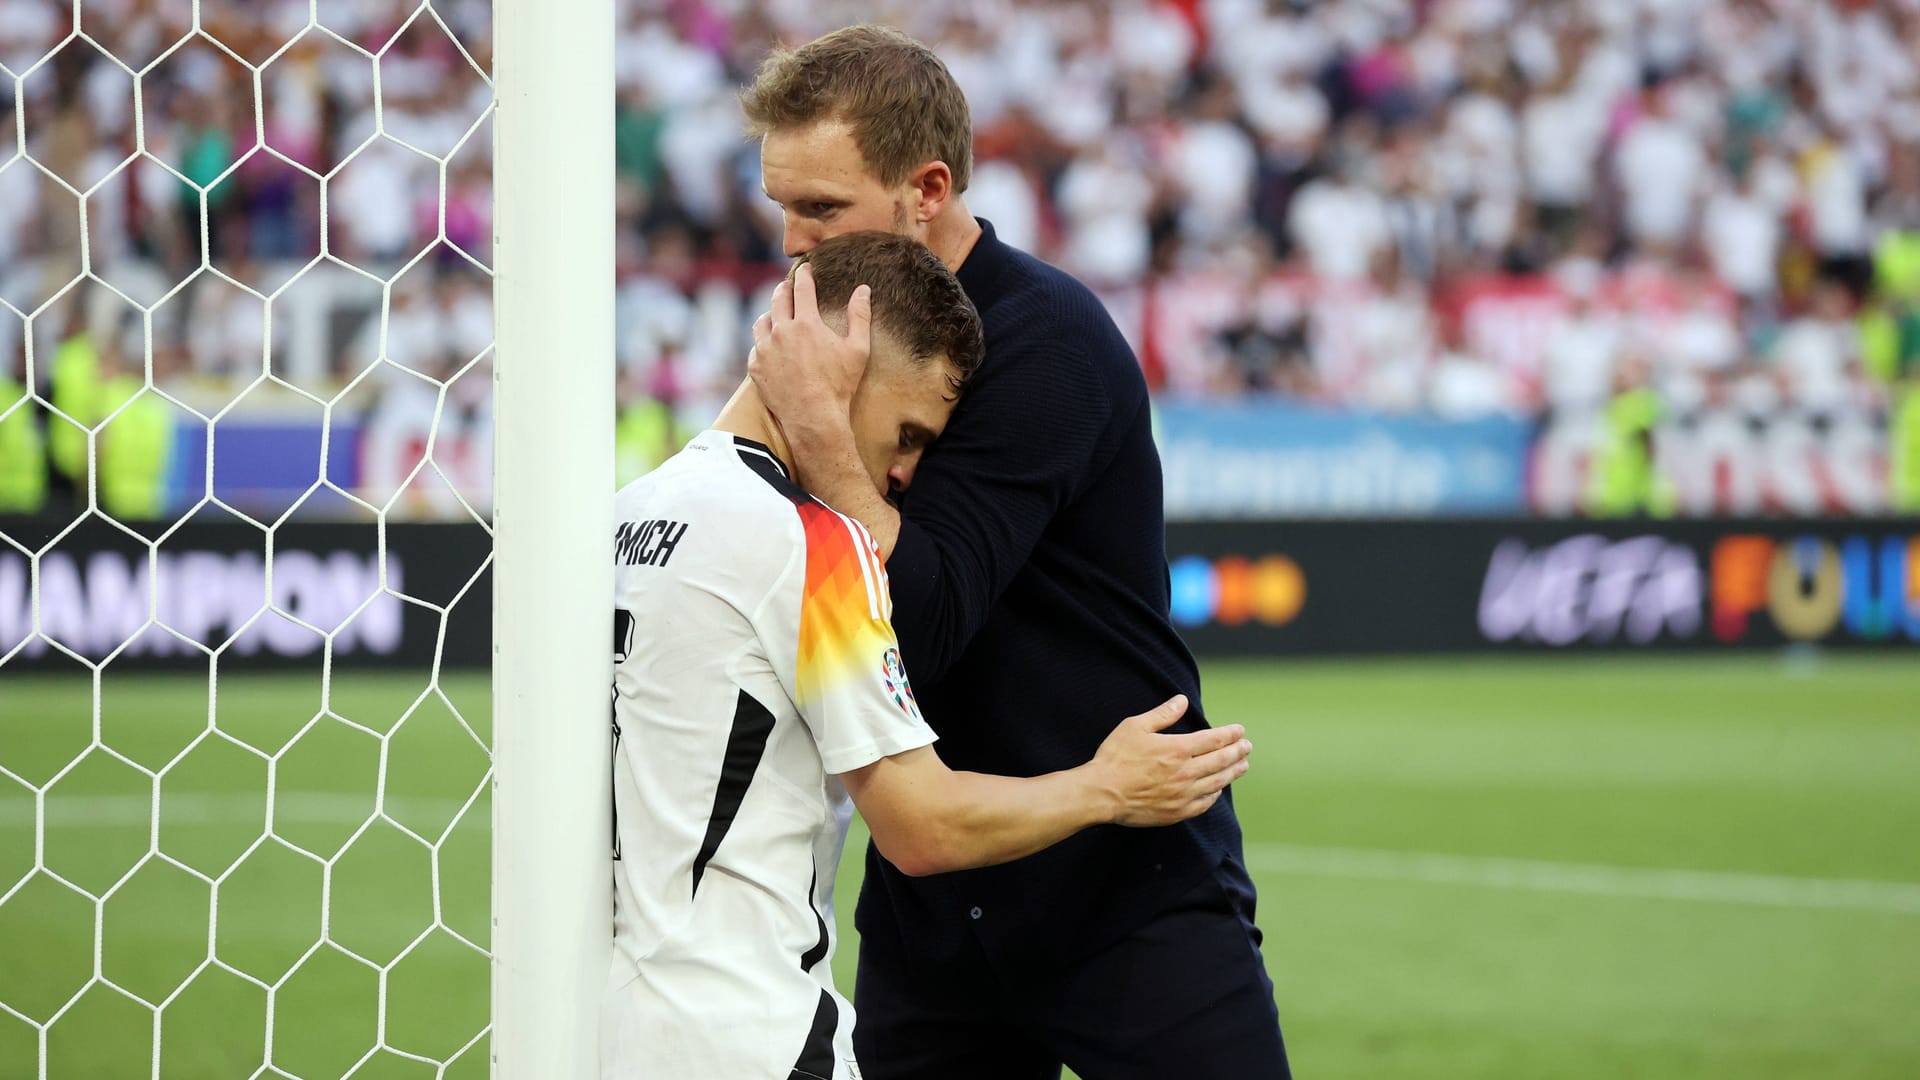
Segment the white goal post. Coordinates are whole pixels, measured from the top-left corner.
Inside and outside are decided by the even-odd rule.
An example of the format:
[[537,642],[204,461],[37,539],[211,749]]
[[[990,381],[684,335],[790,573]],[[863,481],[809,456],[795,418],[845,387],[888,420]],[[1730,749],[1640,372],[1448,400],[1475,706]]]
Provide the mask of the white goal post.
[[611,951],[610,679],[613,575],[614,10],[612,0],[495,0],[495,300],[496,324],[493,697],[495,717],[492,1052],[499,1080],[583,1080],[598,1076],[597,1018]]

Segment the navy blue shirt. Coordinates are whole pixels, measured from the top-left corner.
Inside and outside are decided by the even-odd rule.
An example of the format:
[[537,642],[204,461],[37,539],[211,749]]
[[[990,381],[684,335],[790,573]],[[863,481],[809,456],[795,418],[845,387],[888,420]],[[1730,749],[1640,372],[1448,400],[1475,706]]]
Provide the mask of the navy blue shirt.
[[[1196,663],[1170,623],[1161,466],[1152,435],[1147,387],[1131,349],[1098,299],[1072,276],[1001,242],[984,220],[983,234],[956,274],[984,321],[986,357],[940,440],[928,450],[903,505],[900,536],[888,565],[899,645],[925,716],[941,737],[935,748],[952,769],[1028,777],[1084,764],[1121,720],[1183,692],[1193,704],[1175,731],[1204,727]],[[1241,847],[1241,836],[1229,795],[1190,823],[1151,830],[1098,826],[1034,856],[1006,865],[918,879],[901,875],[871,845],[855,922],[864,936],[885,935],[928,962],[957,957],[972,934],[1002,970],[1056,965],[1085,956],[1147,921]]]

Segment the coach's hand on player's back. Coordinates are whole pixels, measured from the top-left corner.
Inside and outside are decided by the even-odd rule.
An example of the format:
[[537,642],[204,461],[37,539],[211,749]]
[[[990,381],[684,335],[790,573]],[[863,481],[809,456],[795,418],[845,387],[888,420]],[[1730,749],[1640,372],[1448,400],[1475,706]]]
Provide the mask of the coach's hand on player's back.
[[1085,767],[1095,773],[1100,784],[1112,793],[1114,804],[1113,823],[1136,827],[1169,825],[1192,818],[1209,809],[1229,784],[1247,772],[1251,747],[1240,724],[1170,735],[1164,732],[1185,714],[1189,701],[1179,694],[1151,711],[1125,719],[1104,741],[1092,761]]

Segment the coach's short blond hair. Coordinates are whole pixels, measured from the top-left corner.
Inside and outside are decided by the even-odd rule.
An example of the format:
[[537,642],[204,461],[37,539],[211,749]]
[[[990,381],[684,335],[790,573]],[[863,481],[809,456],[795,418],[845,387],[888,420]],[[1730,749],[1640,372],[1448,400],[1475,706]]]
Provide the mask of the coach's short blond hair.
[[867,23],[835,31],[793,50],[778,46],[760,68],[755,80],[739,97],[752,136],[831,120],[846,122],[870,170],[886,185],[902,183],[917,167],[936,159],[948,164],[956,193],[965,191],[970,180],[972,149],[971,115],[964,95],[944,63],[926,46],[894,28]]

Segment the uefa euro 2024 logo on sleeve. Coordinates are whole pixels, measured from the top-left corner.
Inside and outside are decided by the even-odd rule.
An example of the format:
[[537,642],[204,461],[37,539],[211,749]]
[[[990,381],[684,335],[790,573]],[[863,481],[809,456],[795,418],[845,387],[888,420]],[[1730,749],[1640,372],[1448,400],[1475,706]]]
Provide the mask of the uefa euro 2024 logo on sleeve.
[[899,651],[896,647],[889,647],[882,653],[883,675],[887,692],[898,706],[909,716],[915,717],[919,715],[916,702]]

